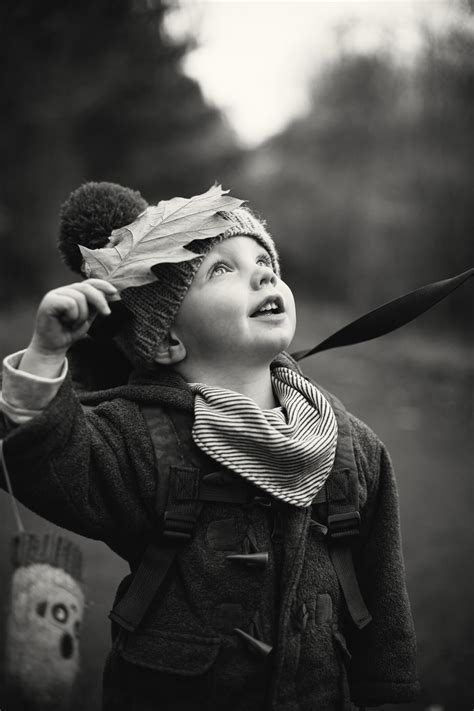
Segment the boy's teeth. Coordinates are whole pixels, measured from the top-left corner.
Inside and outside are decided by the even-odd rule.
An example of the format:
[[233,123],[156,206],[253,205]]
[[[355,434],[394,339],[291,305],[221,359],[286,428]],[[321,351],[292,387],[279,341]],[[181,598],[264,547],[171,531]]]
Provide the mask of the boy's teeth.
[[272,310],[276,308],[276,304],[273,302],[271,303],[269,303],[263,306],[259,309],[259,312],[262,312]]
[[255,311],[253,315],[254,316],[258,314],[263,314],[272,311],[276,313],[280,311],[279,307],[276,301],[272,301],[274,302],[268,302]]

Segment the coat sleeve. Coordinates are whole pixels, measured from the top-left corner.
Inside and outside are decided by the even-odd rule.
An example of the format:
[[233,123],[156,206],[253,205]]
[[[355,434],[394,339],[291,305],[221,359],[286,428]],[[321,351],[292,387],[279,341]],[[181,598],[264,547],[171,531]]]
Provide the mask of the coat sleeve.
[[350,645],[352,656],[350,667],[351,697],[356,704],[362,706],[376,706],[386,703],[403,703],[415,699],[419,691],[416,664],[416,639],[407,590],[401,540],[398,495],[392,464],[384,445],[370,432],[364,436],[366,444],[359,456],[360,465],[365,472],[367,499],[360,511],[365,525],[366,542],[357,560],[357,570],[362,594],[373,619],[363,630],[350,632]]
[[[146,425],[137,406],[128,400],[120,400],[103,403],[86,415],[68,377],[55,397],[42,413],[24,424],[15,425],[4,414],[0,419],[0,436],[3,440],[4,455],[15,497],[30,509],[55,524],[85,536],[105,541],[123,557],[127,557],[129,550],[153,525],[153,495],[156,485],[153,449]],[[0,486],[5,489],[7,484],[4,475],[0,470]]]

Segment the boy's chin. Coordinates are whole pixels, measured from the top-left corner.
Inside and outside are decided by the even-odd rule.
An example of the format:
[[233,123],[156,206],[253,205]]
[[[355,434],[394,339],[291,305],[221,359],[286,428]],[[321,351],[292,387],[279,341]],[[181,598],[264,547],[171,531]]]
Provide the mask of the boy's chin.
[[275,358],[289,347],[292,339],[288,338],[281,338],[270,342],[258,344],[253,344],[254,346],[251,350],[256,362],[259,362],[263,364],[272,362]]

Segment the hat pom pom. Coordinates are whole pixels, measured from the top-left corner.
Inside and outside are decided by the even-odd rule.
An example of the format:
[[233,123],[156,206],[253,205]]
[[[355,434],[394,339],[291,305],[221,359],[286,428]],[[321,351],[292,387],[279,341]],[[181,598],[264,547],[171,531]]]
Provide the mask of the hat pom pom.
[[113,230],[131,224],[148,205],[139,192],[114,183],[106,182],[87,182],[72,192],[61,208],[58,247],[64,261],[71,270],[81,274],[82,258],[78,245],[84,246],[92,249],[102,248],[106,245]]

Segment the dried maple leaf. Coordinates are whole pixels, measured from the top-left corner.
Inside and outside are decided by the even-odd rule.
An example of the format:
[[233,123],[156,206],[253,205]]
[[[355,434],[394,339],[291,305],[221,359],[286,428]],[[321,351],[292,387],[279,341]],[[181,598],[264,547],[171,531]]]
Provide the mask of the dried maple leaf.
[[243,201],[227,195],[228,191],[223,191],[221,186],[214,185],[206,193],[189,198],[175,198],[147,208],[133,223],[112,232],[108,246],[100,249],[90,249],[80,245],[84,263],[84,270],[88,276],[105,279],[121,290],[130,287],[142,285],[157,280],[150,268],[161,263],[175,263],[194,259],[197,255],[184,247],[193,241],[212,238],[217,236],[229,228],[229,222],[217,212],[234,210],[242,205]]

